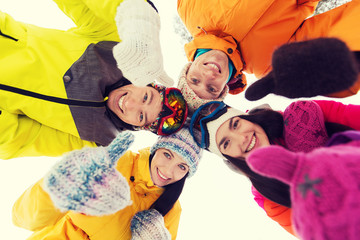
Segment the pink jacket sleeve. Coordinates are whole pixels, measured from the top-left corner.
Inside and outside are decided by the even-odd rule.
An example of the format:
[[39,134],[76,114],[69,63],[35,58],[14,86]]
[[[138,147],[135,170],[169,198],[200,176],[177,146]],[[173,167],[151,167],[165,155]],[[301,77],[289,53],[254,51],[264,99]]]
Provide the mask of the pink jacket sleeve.
[[325,121],[329,122],[338,123],[348,126],[356,130],[360,130],[360,105],[349,104],[347,105],[343,104],[343,103],[330,100],[315,100],[315,102],[319,105],[323,112]]

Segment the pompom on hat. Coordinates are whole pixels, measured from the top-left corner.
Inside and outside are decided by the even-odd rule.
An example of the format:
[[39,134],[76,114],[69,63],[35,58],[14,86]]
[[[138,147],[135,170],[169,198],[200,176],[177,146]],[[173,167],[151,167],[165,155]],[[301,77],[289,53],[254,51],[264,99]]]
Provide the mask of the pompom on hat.
[[233,117],[241,115],[246,115],[246,113],[231,107],[222,102],[216,101],[212,101],[198,108],[193,115],[191,119],[190,127],[190,131],[199,146],[206,149],[211,152],[223,158],[224,158],[223,154],[219,150],[216,143],[216,134],[219,127],[226,121]]
[[192,63],[190,62],[185,65],[180,74],[178,82],[178,87],[182,93],[188,105],[189,116],[190,115],[191,115],[201,106],[209,102],[214,101],[223,101],[229,91],[229,89],[228,85],[225,85],[225,87],[218,98],[214,99],[202,99],[196,95],[196,94],[190,87],[187,83],[186,78],[189,69]]
[[189,172],[188,177],[191,177],[196,172],[201,157],[202,151],[200,147],[196,143],[187,127],[185,127],[175,133],[167,136],[160,136],[155,144],[150,149],[151,154],[155,153],[156,150],[163,148],[170,150],[176,153],[186,161],[189,167]]

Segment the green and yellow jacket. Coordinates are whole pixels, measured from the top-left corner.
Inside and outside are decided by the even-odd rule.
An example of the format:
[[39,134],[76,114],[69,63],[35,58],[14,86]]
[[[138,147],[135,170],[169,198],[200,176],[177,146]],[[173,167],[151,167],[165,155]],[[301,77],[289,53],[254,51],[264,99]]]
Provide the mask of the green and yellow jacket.
[[55,0],[61,10],[72,19],[76,26],[66,31],[43,28],[15,21],[12,17],[0,11],[0,70],[1,74],[0,83],[0,159],[7,159],[16,157],[41,155],[56,156],[68,151],[86,146],[107,145],[116,135],[118,131],[131,127],[116,119],[111,111],[107,109],[105,102],[108,91],[114,86],[118,87],[131,83],[123,77],[121,71],[117,68],[115,60],[112,55],[112,47],[120,41],[114,19],[117,7],[123,0],[89,0],[85,1],[75,0]]

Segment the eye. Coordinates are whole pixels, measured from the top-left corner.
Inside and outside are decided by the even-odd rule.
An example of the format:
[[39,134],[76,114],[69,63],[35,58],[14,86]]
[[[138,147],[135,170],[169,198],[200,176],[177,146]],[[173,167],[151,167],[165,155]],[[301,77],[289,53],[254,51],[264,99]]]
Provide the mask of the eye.
[[238,127],[239,123],[239,119],[237,119],[233,124],[233,129],[236,129]]
[[225,151],[228,146],[230,142],[230,140],[228,140],[224,142],[223,147]]
[[214,88],[214,87],[210,87],[208,88],[209,92],[214,93],[218,91]]
[[178,166],[181,170],[186,171],[187,169],[183,164],[179,164]]
[[164,156],[168,159],[171,159],[171,155],[167,152],[164,152]]
[[198,79],[192,78],[191,80],[193,84],[196,84],[200,82]]
[[143,121],[144,117],[144,115],[142,111],[139,116],[139,119],[140,123]]
[[143,103],[145,103],[146,102],[148,98],[148,94],[146,92],[143,99]]

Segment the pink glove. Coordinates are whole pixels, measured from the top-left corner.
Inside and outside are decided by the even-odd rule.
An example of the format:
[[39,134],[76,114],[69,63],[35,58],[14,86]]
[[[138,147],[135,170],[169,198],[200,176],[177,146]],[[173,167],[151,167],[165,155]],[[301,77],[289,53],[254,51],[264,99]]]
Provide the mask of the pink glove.
[[316,102],[312,101],[297,101],[292,103],[285,109],[284,114],[284,137],[285,143],[288,149],[295,152],[308,152],[316,148],[324,146],[329,138],[328,137],[327,132],[325,126],[323,113],[320,107]]
[[359,238],[358,233],[360,221],[360,141],[353,141],[349,143],[335,146],[318,148],[308,153],[294,153],[278,146],[272,146],[258,149],[248,156],[246,160],[251,169],[256,172],[265,176],[274,178],[290,185],[290,191],[292,206],[293,220],[296,232],[302,239],[333,240],[343,239],[354,240]]

